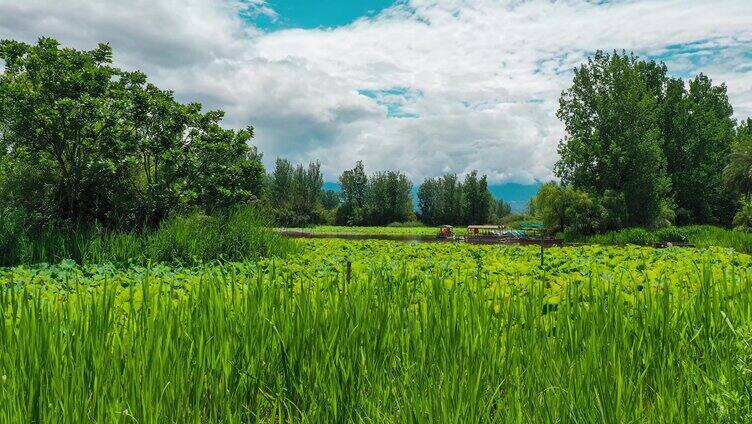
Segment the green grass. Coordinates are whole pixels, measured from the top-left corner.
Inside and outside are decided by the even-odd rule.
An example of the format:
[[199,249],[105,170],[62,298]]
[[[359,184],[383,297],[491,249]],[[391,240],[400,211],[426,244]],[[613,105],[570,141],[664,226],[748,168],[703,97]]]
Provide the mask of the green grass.
[[[698,250],[597,247],[549,249],[544,267],[536,266],[537,248],[312,240],[301,243],[300,253],[283,259],[186,268],[89,266],[21,267],[0,272],[0,377],[0,422],[271,422],[424,422],[428,423],[637,422],[750,422],[752,415],[752,257],[720,249]],[[349,281],[344,267],[346,259],[354,263]]]
[[586,237],[570,237],[569,241],[614,245],[634,244],[639,245],[650,245],[662,241],[680,241],[682,238],[698,247],[709,247],[714,246],[732,248],[740,252],[752,253],[752,234],[745,232],[706,225],[701,226],[671,227],[650,231],[639,228],[632,228],[614,232]]

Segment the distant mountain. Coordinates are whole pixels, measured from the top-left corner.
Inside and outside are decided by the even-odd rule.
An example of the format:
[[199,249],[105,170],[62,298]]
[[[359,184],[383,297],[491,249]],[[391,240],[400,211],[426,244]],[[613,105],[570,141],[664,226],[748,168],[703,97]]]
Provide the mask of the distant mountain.
[[341,187],[339,183],[335,182],[324,182],[323,187],[324,190],[332,190],[336,192],[340,192],[341,191]]
[[[493,184],[489,186],[489,190],[495,198],[502,199],[511,205],[513,212],[523,212],[527,207],[529,200],[536,195],[542,183],[537,182],[532,184],[507,183],[501,184]],[[324,190],[333,190],[337,192],[341,191],[340,185],[336,182],[325,182],[323,185]],[[413,197],[416,208],[418,203],[417,196],[417,186],[413,186]]]
[[536,195],[542,183],[536,182],[532,184],[507,183],[494,185],[490,185],[489,189],[494,197],[502,199],[511,205],[513,212],[522,212],[526,210],[529,200]]

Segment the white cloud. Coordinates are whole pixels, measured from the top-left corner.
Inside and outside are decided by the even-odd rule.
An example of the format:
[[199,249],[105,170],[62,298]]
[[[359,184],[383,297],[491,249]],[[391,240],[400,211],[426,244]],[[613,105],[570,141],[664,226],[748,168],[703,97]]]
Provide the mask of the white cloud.
[[[582,0],[555,1],[413,0],[347,26],[331,29],[294,29],[265,33],[245,23],[240,16],[264,15],[276,20],[276,13],[261,0],[138,0],[124,1],[48,0],[0,1],[0,36],[32,40],[46,34],[79,48],[91,48],[98,40],[112,43],[119,65],[145,70],[160,86],[175,90],[181,100],[199,101],[227,111],[227,123],[234,126],[254,125],[257,130],[256,142],[270,161],[278,154],[300,161],[320,159],[329,180],[361,158],[370,170],[403,169],[415,180],[449,171],[462,173],[476,168],[494,181],[528,181],[551,178],[562,127],[554,116],[559,94],[571,81],[571,69],[597,49],[624,49],[658,57],[666,54],[670,68],[682,73],[706,72],[717,82],[726,81],[739,119],[752,113],[752,1],[656,0],[615,1],[601,5]],[[695,50],[676,53],[670,49],[693,42]]]

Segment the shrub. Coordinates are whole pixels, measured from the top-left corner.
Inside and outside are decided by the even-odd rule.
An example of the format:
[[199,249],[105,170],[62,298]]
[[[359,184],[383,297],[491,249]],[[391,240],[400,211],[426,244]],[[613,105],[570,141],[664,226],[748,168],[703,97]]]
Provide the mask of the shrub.
[[254,259],[267,256],[282,256],[292,249],[293,243],[271,229],[273,221],[265,211],[248,206],[243,206],[235,209],[226,215],[208,216],[201,213],[196,213],[186,216],[176,216],[168,219],[153,233],[146,238],[147,250],[147,259],[157,262],[175,262],[188,263],[197,261],[204,262],[214,260],[237,260]]
[[688,238],[685,232],[681,228],[672,226],[668,227],[661,228],[655,231],[654,234],[658,242],[686,242]]
[[43,227],[35,228],[26,227],[22,212],[7,209],[0,212],[0,266],[45,262],[52,263],[69,258],[79,263],[130,262],[166,262],[186,264],[216,260],[237,261],[272,256],[283,256],[294,248],[294,243],[272,230],[273,221],[265,209],[253,206],[236,207],[229,213],[210,216],[198,212],[187,215],[175,215],[163,221],[157,229],[145,231],[141,233],[110,231],[98,225],[85,226],[60,223],[51,223]]
[[733,224],[736,230],[745,231],[749,232],[752,228],[752,202],[742,202],[740,206],[733,219]]

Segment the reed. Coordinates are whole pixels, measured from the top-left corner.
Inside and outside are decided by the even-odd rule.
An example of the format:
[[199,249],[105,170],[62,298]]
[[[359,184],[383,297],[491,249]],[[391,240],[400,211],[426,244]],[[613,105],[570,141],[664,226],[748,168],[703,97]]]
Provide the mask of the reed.
[[69,259],[81,264],[92,264],[110,262],[145,264],[149,262],[163,262],[187,264],[219,260],[247,260],[270,256],[282,256],[294,250],[294,244],[272,230],[273,222],[266,211],[252,207],[241,207],[225,214],[210,216],[199,213],[173,216],[165,220],[158,228],[135,232],[113,231],[94,225],[79,225],[69,224],[51,225],[38,228],[24,228],[22,220],[0,214],[0,266],[10,266],[45,262],[54,263]]
[[130,277],[131,284],[58,276],[61,286],[50,296],[50,288],[7,281],[0,286],[0,376],[0,422],[209,422],[423,422],[427,423],[638,422],[750,422],[752,418],[752,294],[748,273],[740,272],[716,273],[707,264],[685,274],[689,290],[673,290],[658,280],[653,282],[598,279],[568,285],[562,298],[552,302],[544,277],[520,291],[498,284],[490,274],[446,271],[416,272],[407,263],[363,268],[348,281],[337,272],[315,279],[299,277],[270,260],[267,265],[235,264],[199,268],[184,283],[174,274],[148,269]]

